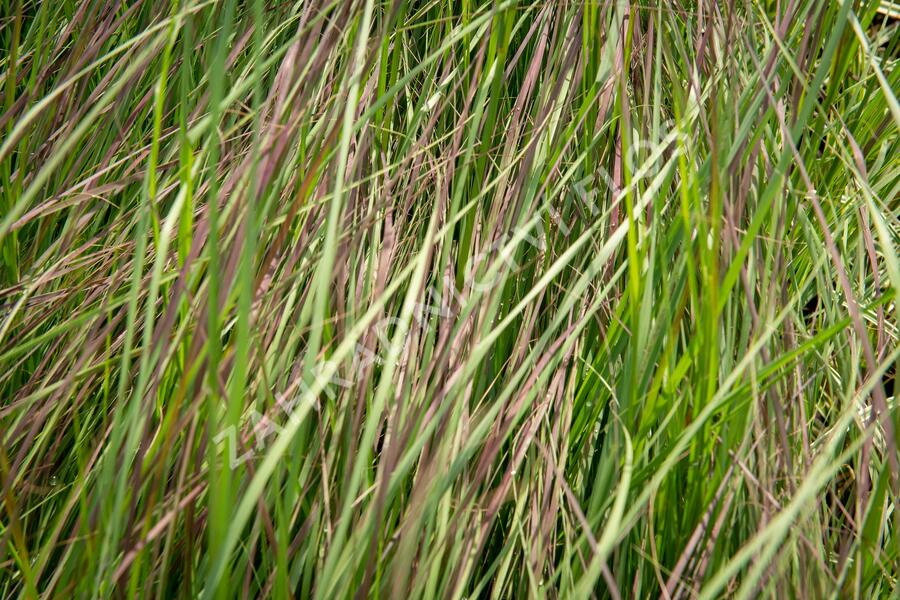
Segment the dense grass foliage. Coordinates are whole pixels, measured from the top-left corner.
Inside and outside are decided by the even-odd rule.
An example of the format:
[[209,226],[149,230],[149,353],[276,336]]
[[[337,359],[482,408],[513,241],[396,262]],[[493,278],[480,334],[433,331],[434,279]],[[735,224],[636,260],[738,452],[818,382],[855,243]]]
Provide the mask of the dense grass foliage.
[[485,0],[3,0],[0,24],[0,597],[554,598],[875,597],[900,592],[900,480],[894,378],[900,354],[897,297],[900,281],[900,6],[880,0]]

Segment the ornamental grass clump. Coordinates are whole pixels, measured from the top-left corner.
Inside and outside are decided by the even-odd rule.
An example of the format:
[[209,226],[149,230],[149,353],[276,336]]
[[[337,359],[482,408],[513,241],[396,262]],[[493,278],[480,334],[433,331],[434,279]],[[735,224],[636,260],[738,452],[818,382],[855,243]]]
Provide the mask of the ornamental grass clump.
[[0,26],[0,598],[196,597],[357,598],[876,598],[897,594],[900,559],[900,420],[895,397],[900,277],[900,6],[883,0],[614,0],[523,2],[516,0],[169,0],[4,0]]

